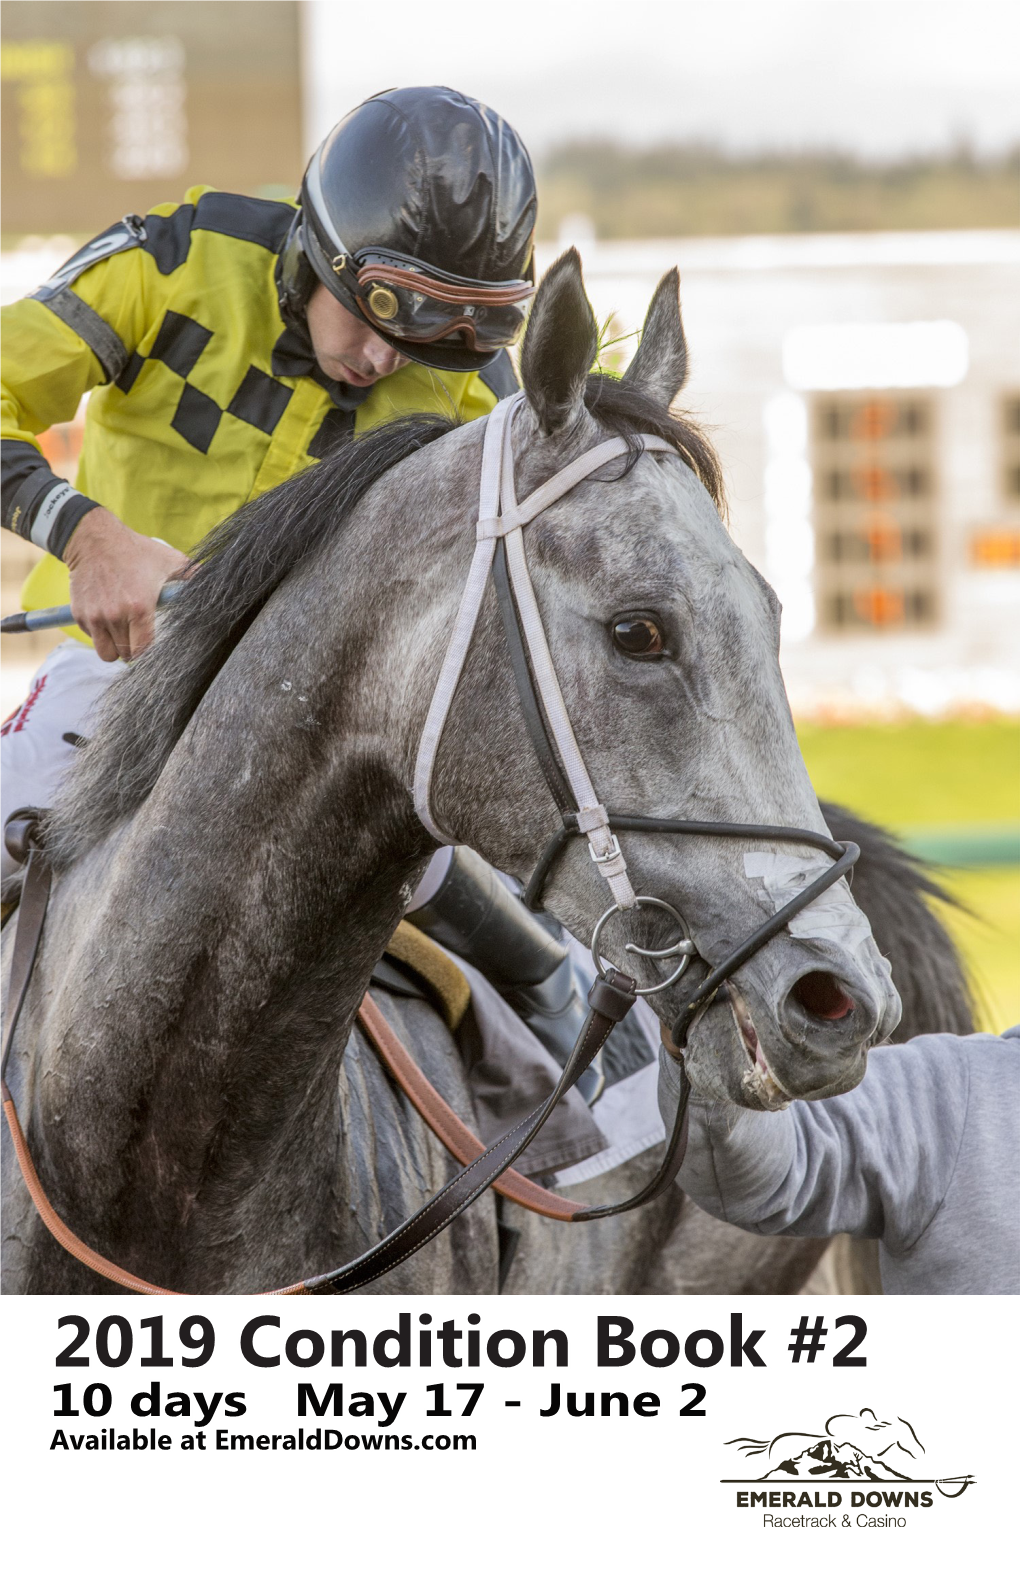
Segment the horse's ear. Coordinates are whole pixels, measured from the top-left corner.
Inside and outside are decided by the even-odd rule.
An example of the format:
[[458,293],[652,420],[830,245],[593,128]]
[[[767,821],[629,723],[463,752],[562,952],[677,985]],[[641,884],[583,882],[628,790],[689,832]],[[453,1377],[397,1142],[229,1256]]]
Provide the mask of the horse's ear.
[[678,270],[674,267],[661,280],[655,292],[646,317],[639,347],[622,380],[638,389],[668,409],[685,382],[688,370],[687,346],[680,311]]
[[582,412],[585,380],[597,352],[597,325],[584,290],[580,259],[576,249],[571,248],[552,265],[539,287],[529,319],[521,355],[521,374],[524,391],[544,433],[549,436],[573,424]]

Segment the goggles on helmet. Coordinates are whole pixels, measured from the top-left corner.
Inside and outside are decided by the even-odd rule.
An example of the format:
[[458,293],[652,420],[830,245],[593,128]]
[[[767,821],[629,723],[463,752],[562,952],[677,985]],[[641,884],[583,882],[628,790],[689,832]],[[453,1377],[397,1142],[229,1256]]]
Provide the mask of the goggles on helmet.
[[424,345],[444,341],[471,351],[494,353],[516,341],[524,322],[526,301],[534,294],[535,285],[527,280],[485,282],[452,275],[396,252],[367,248],[353,254],[341,249],[330,255],[314,225],[304,225],[304,240],[317,275],[345,304],[354,305],[369,324],[387,336]]
[[365,251],[355,259],[359,308],[370,323],[402,338],[426,344],[455,337],[469,350],[498,350],[514,342],[524,322],[524,303],[533,295],[534,285],[524,280],[487,283],[459,278],[436,269],[425,271],[417,261],[397,254]]

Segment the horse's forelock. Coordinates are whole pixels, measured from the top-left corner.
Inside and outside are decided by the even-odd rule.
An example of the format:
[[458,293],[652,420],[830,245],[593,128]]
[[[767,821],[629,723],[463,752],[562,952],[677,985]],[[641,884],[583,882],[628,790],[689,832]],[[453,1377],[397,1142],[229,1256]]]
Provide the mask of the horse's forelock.
[[[725,498],[721,465],[712,445],[700,428],[688,415],[667,410],[638,388],[612,376],[596,373],[589,376],[585,391],[585,405],[595,420],[613,434],[629,438],[642,432],[651,433],[667,440],[703,484],[721,514],[725,517]],[[635,455],[640,451],[635,444]]]

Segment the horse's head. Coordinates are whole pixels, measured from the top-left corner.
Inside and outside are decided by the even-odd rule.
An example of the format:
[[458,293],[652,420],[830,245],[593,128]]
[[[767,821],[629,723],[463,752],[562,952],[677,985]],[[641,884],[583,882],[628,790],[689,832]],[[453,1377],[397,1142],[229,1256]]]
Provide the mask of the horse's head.
[[[525,531],[528,564],[567,712],[596,793],[612,813],[826,830],[798,748],[778,662],[780,608],[774,593],[731,540],[695,467],[714,485],[711,454],[692,428],[667,414],[685,379],[687,360],[675,272],[664,277],[652,302],[639,351],[621,384],[588,377],[597,337],[576,254],[566,254],[548,274],[538,293],[522,351],[525,399],[512,433],[519,498],[612,434],[653,430],[668,435],[679,449],[616,460],[550,506]],[[699,1086],[739,1104],[769,1107],[788,1097],[820,1097],[853,1087],[863,1075],[867,1049],[894,1028],[900,1010],[889,969],[842,880],[750,958],[694,1023],[688,1039],[689,1066]],[[492,589],[488,590],[433,773],[432,804],[439,825],[525,881],[559,820],[529,740]],[[679,982],[651,1000],[666,1025],[674,1021],[696,982],[832,861],[806,844],[625,832],[620,837],[635,892],[666,900],[684,916],[700,957]],[[574,934],[587,938],[611,899],[582,839],[575,839],[553,872],[544,900]],[[663,948],[676,934],[667,916],[646,909],[613,918],[602,951],[633,973],[624,941]],[[478,440],[469,427],[450,441],[459,449],[455,493],[477,487]],[[469,483],[462,482],[459,464],[473,464]]]

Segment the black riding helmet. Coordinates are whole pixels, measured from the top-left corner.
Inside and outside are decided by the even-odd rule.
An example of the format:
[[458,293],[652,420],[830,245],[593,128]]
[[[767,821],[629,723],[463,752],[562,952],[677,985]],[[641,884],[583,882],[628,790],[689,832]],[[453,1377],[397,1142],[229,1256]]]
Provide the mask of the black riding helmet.
[[528,153],[514,130],[488,107],[447,87],[396,89],[368,99],[337,125],[312,157],[301,186],[300,207],[281,256],[281,306],[302,313],[317,277],[353,315],[364,318],[382,339],[413,361],[445,370],[472,371],[485,367],[521,331],[525,303],[533,291],[532,245],[537,208],[534,175]]

